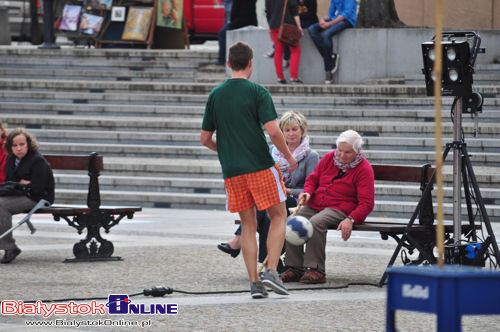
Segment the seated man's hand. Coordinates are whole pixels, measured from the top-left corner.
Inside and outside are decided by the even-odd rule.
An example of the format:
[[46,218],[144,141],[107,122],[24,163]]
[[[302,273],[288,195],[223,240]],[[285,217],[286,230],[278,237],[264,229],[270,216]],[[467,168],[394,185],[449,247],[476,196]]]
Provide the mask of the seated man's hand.
[[310,199],[311,195],[309,193],[303,192],[301,193],[300,193],[298,197],[300,202],[303,198],[304,199],[304,203],[308,201]]
[[338,230],[342,231],[341,232],[342,239],[345,241],[347,241],[351,235],[352,231],[352,223],[350,219],[346,218],[338,225],[337,231]]

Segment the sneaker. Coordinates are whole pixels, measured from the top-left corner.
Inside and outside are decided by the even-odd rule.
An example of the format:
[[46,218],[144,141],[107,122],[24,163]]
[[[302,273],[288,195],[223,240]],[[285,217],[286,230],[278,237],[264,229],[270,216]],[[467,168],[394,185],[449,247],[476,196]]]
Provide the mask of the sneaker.
[[331,71],[330,71],[333,77],[333,75],[337,70],[338,69],[339,59],[339,55],[337,54],[333,54],[332,57],[333,63],[333,67]]
[[5,250],[5,253],[0,263],[5,264],[7,264],[13,261],[21,252],[21,250],[20,249],[16,247],[15,249]]
[[283,68],[285,69],[289,68],[290,64],[289,60],[283,60]]
[[325,84],[329,84],[333,83],[333,74],[330,72],[326,72],[325,75]]
[[271,50],[265,54],[264,53],[264,57],[271,58],[275,57],[274,56],[275,50],[273,47],[272,50]]
[[284,286],[282,281],[279,276],[276,270],[268,270],[263,273],[262,279],[262,283],[266,286],[270,288],[275,292],[278,294],[283,295],[291,295],[288,291]]
[[291,84],[303,84],[303,81],[302,81],[298,78],[294,79],[292,79],[290,80]]
[[251,294],[252,298],[264,298],[268,297],[268,294],[262,282],[260,281],[256,281],[258,282],[252,282],[250,283],[251,287]]
[[284,78],[282,79],[277,79],[277,83],[282,84],[287,84],[287,82]]

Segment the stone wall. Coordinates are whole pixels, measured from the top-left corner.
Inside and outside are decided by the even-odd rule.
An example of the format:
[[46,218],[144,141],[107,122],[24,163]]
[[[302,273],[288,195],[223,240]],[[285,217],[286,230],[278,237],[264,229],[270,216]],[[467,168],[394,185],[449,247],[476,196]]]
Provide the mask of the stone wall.
[[[422,28],[404,28],[402,29],[348,29],[333,38],[334,50],[339,53],[340,57],[339,69],[335,75],[335,83],[362,83],[369,79],[377,78],[398,77],[420,74],[422,66],[421,43],[432,39],[435,30]],[[263,56],[272,46],[268,29],[253,27],[248,27],[227,32],[227,47],[239,40],[247,42],[254,48],[254,67],[251,79],[261,83],[272,83],[276,81],[276,75],[273,60]],[[307,31],[301,42],[301,57],[299,69],[299,77],[306,83],[324,83],[324,75],[323,62]],[[500,56],[500,31],[496,30],[477,31],[482,39],[481,46],[487,49],[485,54],[479,54],[476,60],[478,64],[492,63],[494,58]],[[285,77],[289,80],[289,72],[285,70]]]

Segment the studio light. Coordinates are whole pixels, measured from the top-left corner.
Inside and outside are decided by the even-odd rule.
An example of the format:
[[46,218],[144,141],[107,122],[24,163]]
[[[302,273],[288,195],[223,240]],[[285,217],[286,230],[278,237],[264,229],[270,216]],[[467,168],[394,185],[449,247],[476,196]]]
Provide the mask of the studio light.
[[[443,96],[467,96],[472,94],[473,70],[469,65],[470,61],[470,47],[467,40],[458,40],[453,39],[442,41],[441,45],[442,49],[442,84],[441,92]],[[435,75],[434,71],[435,51],[435,46],[433,40],[422,44],[423,59],[424,65],[423,72],[425,76],[427,93],[428,96],[434,96],[434,87]]]

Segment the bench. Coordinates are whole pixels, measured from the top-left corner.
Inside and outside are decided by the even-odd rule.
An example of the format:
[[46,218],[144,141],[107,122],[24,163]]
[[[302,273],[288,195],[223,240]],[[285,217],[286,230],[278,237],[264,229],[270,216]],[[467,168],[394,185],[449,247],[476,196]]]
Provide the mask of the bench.
[[[392,266],[400,252],[402,253],[402,261],[404,265],[433,264],[437,264],[437,259],[434,255],[433,251],[436,244],[436,224],[435,224],[431,192],[433,188],[432,184],[426,185],[433,180],[434,169],[428,164],[421,167],[415,166],[391,165],[382,165],[372,164],[376,181],[401,182],[407,182],[420,183],[420,188],[422,195],[413,213],[408,222],[376,221],[366,221],[362,224],[357,224],[353,225],[353,231],[362,231],[379,232],[383,241],[392,238],[397,242],[397,246],[387,266],[388,267]],[[476,225],[472,222],[462,224],[462,234],[468,234],[473,229],[479,229],[481,225]],[[452,224],[445,224],[444,229],[446,239],[449,239],[454,230]],[[417,259],[411,260],[406,253],[406,251],[411,255],[416,251],[419,253]],[[385,271],[379,282],[379,287],[383,286],[387,277]],[[414,223],[418,216],[418,224]],[[239,219],[234,222],[239,225]]]
[[66,259],[65,262],[93,261],[114,260],[122,260],[117,256],[112,256],[114,249],[112,242],[101,237],[100,233],[101,227],[107,233],[125,217],[132,219],[135,212],[141,211],[142,207],[101,206],[99,185],[98,178],[103,168],[103,157],[94,152],[88,156],[68,155],[44,155],[53,170],[87,170],[89,177],[89,186],[87,198],[87,206],[79,205],[64,205],[56,204],[38,209],[34,214],[52,214],[55,221],[65,220],[69,226],[76,228],[80,235],[85,228],[87,232],[86,237],[80,241],[74,244],[73,249],[74,258]]

